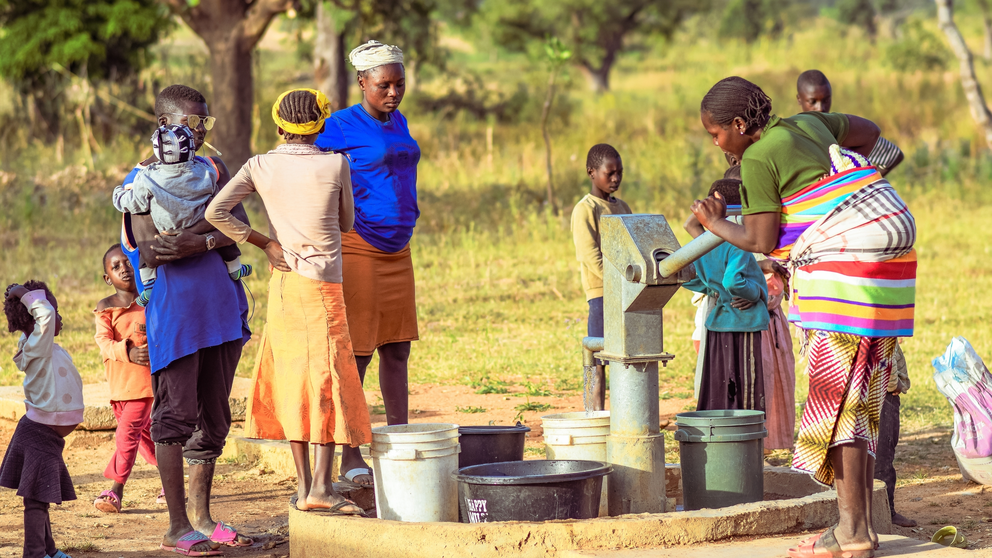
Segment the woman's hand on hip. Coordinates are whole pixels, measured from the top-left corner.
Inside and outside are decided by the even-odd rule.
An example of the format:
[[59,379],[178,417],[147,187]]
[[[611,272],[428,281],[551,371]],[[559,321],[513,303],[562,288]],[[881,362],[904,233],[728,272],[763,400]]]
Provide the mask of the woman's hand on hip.
[[263,249],[271,266],[276,269],[282,272],[290,272],[292,271],[285,260],[284,253],[280,243],[274,239],[270,239],[265,245]]
[[707,229],[712,230],[712,224],[717,221],[726,219],[726,202],[717,191],[714,195],[702,200],[695,200],[691,207],[692,212],[700,224]]

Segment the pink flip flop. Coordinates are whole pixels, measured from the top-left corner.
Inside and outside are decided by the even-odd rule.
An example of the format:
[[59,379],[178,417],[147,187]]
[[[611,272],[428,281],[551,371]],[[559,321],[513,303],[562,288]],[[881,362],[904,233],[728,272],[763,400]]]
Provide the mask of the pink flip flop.
[[210,537],[210,541],[233,547],[245,547],[253,545],[253,540],[249,538],[247,543],[237,543],[238,533],[235,528],[228,525],[221,521],[219,521],[216,525],[215,529]]
[[164,490],[164,488],[162,488],[156,500],[156,504],[162,505],[167,504],[166,496]]
[[193,546],[203,542],[210,542],[208,537],[200,532],[194,530],[187,533],[180,538],[175,546],[169,546],[162,543],[159,549],[170,552],[174,552],[186,556],[215,556],[224,554],[221,550],[199,551],[195,551],[191,550]]
[[98,498],[94,500],[94,505],[97,510],[106,513],[120,513],[121,509],[121,503],[116,493],[110,490],[106,490],[101,492]]

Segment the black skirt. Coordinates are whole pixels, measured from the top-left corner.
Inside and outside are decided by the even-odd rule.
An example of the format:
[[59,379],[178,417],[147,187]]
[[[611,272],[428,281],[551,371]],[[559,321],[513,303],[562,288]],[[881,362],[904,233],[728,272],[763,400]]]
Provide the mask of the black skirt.
[[756,410],[765,411],[765,390],[762,366],[762,355],[761,332],[724,332],[708,331],[697,410]]
[[0,486],[17,490],[18,496],[48,503],[60,504],[64,501],[75,500],[76,496],[72,481],[62,456],[65,440],[50,427],[33,421],[24,416],[19,421],[0,467]]

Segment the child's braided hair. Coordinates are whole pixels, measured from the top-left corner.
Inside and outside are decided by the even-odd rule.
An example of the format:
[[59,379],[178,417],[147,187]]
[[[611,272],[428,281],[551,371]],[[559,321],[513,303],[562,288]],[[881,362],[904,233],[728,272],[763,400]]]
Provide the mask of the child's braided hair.
[[[321,117],[321,112],[316,95],[308,91],[300,90],[296,90],[291,92],[284,97],[280,103],[278,109],[279,116],[287,122],[297,124],[302,124],[319,120]],[[294,140],[301,139],[305,136],[284,132],[283,139],[290,140]]]
[[[4,302],[4,310],[8,323],[8,331],[12,333],[15,332],[22,332],[26,335],[30,335],[34,328],[35,322],[34,318],[20,300],[11,300],[6,295],[15,284],[10,284],[5,291]],[[55,297],[45,283],[41,281],[31,280],[21,285],[29,291],[44,290],[50,301]]]
[[771,99],[755,84],[741,77],[733,76],[724,79],[716,83],[704,97],[701,103],[701,111],[709,114],[711,121],[724,127],[729,126],[737,116],[745,122],[748,130],[764,127],[767,123],[772,109]]

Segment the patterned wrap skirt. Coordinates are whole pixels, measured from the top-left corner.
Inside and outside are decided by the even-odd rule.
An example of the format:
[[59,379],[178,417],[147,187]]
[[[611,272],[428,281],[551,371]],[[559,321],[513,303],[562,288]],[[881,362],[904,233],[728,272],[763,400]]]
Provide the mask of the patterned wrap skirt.
[[48,503],[60,504],[64,501],[75,500],[76,496],[72,481],[62,455],[65,444],[65,440],[51,428],[43,424],[35,422],[24,416],[18,423],[0,467],[0,486],[17,490],[17,496]]
[[341,284],[318,281],[295,274],[274,270],[270,281],[267,323],[259,351],[245,426],[246,437],[273,440],[305,441],[315,444],[340,444],[354,447],[371,442],[370,418],[352,347]]
[[874,457],[878,439],[880,414],[889,380],[897,338],[871,338],[848,334],[811,330],[809,334],[808,359],[809,393],[796,443],[793,464],[794,469],[812,474],[815,481],[827,486],[833,486],[835,473],[828,457],[829,448],[862,440],[867,441],[869,453]]

